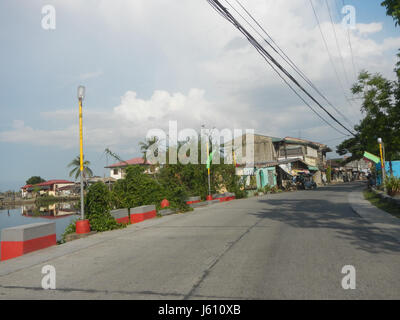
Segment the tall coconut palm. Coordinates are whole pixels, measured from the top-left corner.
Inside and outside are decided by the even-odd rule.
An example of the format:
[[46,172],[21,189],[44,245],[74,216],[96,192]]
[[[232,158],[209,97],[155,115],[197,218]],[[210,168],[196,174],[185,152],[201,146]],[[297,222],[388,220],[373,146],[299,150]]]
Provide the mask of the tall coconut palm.
[[[69,169],[70,167],[74,168],[70,171],[69,176],[72,177],[73,175],[76,181],[79,178],[80,174],[80,156],[78,156],[72,160],[68,165]],[[84,179],[88,178],[93,176],[93,173],[89,166],[91,165],[90,161],[86,160],[85,161],[83,156],[83,175]]]

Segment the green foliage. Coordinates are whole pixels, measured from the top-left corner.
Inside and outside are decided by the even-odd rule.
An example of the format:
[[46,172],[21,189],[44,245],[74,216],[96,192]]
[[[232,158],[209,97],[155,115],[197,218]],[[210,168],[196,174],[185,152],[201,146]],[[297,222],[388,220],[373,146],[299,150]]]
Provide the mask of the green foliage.
[[271,193],[278,193],[280,191],[278,187],[277,186],[273,186],[271,189]]
[[237,199],[246,198],[247,194],[245,190],[243,181],[236,174],[236,169],[234,165],[226,164],[220,164],[218,165],[212,165],[211,167],[213,171],[213,177],[215,188],[219,190],[226,188],[228,192],[235,193]]
[[271,192],[271,188],[272,189],[270,185],[266,185],[264,188],[264,192],[267,193]]
[[[38,196],[35,200],[35,202],[36,206],[40,207],[41,206],[45,206],[60,202],[66,202],[71,201],[71,198],[69,197],[58,197],[46,195],[42,195],[44,196]],[[77,199],[76,197],[75,199]]]
[[[188,175],[193,174],[192,168],[184,168],[187,167],[180,164],[175,165],[167,164],[160,171],[158,178],[165,196],[161,197],[168,199],[171,208],[176,208],[186,212],[189,208],[186,203],[186,200],[189,196],[189,194],[186,183],[188,178],[185,173]],[[195,190],[191,190],[195,192]]]
[[26,185],[33,185],[41,183],[47,181],[45,180],[39,176],[34,176],[30,177],[26,182]]
[[[74,176],[75,180],[77,180],[80,175],[80,156],[78,156],[72,160],[68,165],[69,168],[73,168],[72,169],[69,174],[70,177]],[[83,175],[85,178],[94,176],[93,175],[93,173],[89,166],[91,165],[90,161],[86,160],[84,160],[83,163]]]
[[386,7],[387,13],[388,16],[392,16],[395,22],[396,26],[400,25],[400,1],[398,0],[386,0],[382,2],[381,5]]
[[101,182],[97,182],[89,187],[89,189],[85,199],[86,216],[89,220],[92,231],[97,231],[99,232],[121,228],[125,225],[118,224],[114,218],[112,217],[110,212],[112,203],[112,196],[110,192],[105,184]]
[[126,169],[126,177],[117,181],[113,189],[112,196],[113,194],[113,203],[115,208],[131,208],[146,205],[154,204],[159,208],[161,202],[166,196],[163,186],[152,177],[149,175],[144,173],[144,168],[140,166],[128,166]]
[[[143,142],[140,142],[139,144],[141,152],[142,152],[144,161],[146,162],[147,160],[147,152],[150,147],[154,144],[158,143],[159,142],[157,138],[158,137],[152,137],[147,139]],[[156,149],[155,152],[154,156],[157,157],[158,157],[158,149]]]
[[330,183],[331,183],[332,179],[332,167],[330,166],[328,166],[326,173],[327,182]]
[[381,199],[378,195],[373,192],[367,190],[365,191],[364,192],[364,196],[366,200],[367,200],[373,205],[384,211],[385,211],[399,218],[400,218],[400,210],[399,206],[388,201]]
[[359,125],[355,126],[356,136],[346,140],[337,147],[337,154],[344,155],[351,152],[352,156],[347,159],[347,162],[361,159],[365,151],[375,154],[379,154],[379,146],[377,142],[377,138],[382,138],[385,144],[386,161],[388,161],[400,159],[400,137],[399,133],[400,121],[400,70],[396,69],[398,77],[395,81],[388,80],[379,74],[372,75],[366,71],[361,72],[357,82],[352,89],[353,94],[363,96],[363,102],[361,110],[365,116]]
[[257,176],[253,175],[251,176],[250,177],[250,188],[252,189],[256,189],[257,187],[257,182],[256,177]]
[[62,235],[62,240],[60,242],[61,244],[66,242],[66,236],[68,235],[76,232],[76,221],[78,220],[73,220],[66,228],[64,231],[64,233]]
[[400,178],[399,178],[392,176],[388,176],[385,181],[385,185],[387,189],[388,194],[392,196],[398,194],[396,193],[400,193]]

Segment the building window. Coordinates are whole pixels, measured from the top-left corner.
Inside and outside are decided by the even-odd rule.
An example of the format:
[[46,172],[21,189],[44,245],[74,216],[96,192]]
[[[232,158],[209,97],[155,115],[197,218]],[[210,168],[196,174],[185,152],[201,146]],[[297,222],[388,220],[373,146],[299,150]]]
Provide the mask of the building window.
[[118,175],[118,171],[120,171],[118,169],[114,169],[113,171],[113,175]]

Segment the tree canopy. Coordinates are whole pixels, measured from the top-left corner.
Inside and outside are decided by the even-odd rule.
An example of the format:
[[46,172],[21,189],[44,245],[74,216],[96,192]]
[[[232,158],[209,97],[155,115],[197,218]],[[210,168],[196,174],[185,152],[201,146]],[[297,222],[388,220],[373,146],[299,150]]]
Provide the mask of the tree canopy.
[[337,153],[341,155],[351,153],[352,157],[348,161],[360,159],[365,151],[375,154],[379,154],[379,146],[377,142],[377,138],[382,138],[385,145],[386,157],[387,161],[400,160],[400,136],[399,132],[400,124],[400,54],[398,54],[399,61],[396,65],[395,71],[397,79],[393,81],[385,78],[380,74],[371,74],[366,71],[362,71],[359,76],[357,82],[352,88],[353,94],[363,95],[363,102],[361,110],[365,116],[359,125],[355,126],[356,136],[346,140],[337,147]]
[[[69,174],[70,177],[74,176],[75,180],[77,180],[80,175],[80,157],[79,155],[71,161],[68,165],[69,168],[73,167]],[[91,163],[87,159],[86,161],[83,155],[83,174],[84,178],[92,177],[93,175],[93,173],[91,169],[90,168]]]
[[45,180],[39,176],[33,176],[29,178],[26,182],[27,185],[33,185],[41,183],[47,181]]
[[398,0],[386,0],[382,2],[381,5],[386,7],[387,14],[388,16],[392,16],[395,21],[396,26],[399,25],[400,25],[400,1]]

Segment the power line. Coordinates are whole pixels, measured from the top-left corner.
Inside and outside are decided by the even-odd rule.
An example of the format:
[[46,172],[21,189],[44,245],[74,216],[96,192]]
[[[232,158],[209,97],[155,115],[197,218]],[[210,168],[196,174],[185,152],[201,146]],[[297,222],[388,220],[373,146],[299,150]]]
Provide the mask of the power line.
[[329,15],[331,24],[335,39],[336,44],[340,58],[344,73],[345,78],[347,82],[347,84],[350,84],[349,80],[345,66],[343,56],[340,47],[335,27],[332,16],[332,13],[329,5],[328,0],[325,0],[326,5],[328,10]]
[[320,33],[322,38],[329,57],[331,65],[334,70],[337,79],[346,101],[350,105],[348,106],[352,109],[353,107],[349,99],[346,95],[346,90],[345,90],[341,79],[340,78],[338,71],[334,63],[334,61],[322,29],[320,21],[317,14],[314,6],[312,0],[309,0],[310,3],[315,17],[319,28]]
[[[248,40],[264,58],[266,61],[267,59],[271,62],[284,74],[302,91],[323,110],[338,124],[351,134],[355,135],[348,129],[328,111],[305,89],[300,84],[275,58],[269,54],[269,52],[248,32],[230,13],[218,0],[207,0],[208,3],[227,20],[233,24]],[[282,77],[284,76],[277,73]],[[309,104],[306,105],[310,106]],[[333,127],[332,125],[329,126]]]
[[228,0],[225,0],[233,10],[240,15],[241,18],[246,21],[249,26],[274,50],[286,63],[293,68],[295,72],[321,96],[339,115],[341,115],[350,126],[354,126],[354,124],[339,110],[329,101],[326,97],[298,67],[285,53],[263,27],[259,23],[252,15],[241,3],[239,0],[235,0],[236,2],[246,13],[267,36],[273,44],[277,47],[280,52],[277,51],[274,46],[272,46],[270,42],[266,39],[252,26],[250,22],[239,13],[234,6],[232,6]]
[[[350,50],[352,61],[353,70],[355,75],[355,79],[357,79],[358,75],[357,74],[357,70],[355,61],[354,57],[353,48],[351,41],[350,33],[350,29],[351,28],[347,27],[347,32],[348,42]],[[346,6],[345,2],[346,1],[342,0],[343,7]]]

